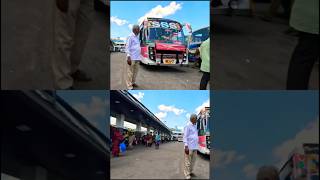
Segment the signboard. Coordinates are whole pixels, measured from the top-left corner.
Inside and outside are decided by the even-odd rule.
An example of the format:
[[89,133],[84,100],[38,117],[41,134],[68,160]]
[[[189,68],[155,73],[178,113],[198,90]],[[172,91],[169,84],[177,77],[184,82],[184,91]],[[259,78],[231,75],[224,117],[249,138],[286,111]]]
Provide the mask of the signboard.
[[151,28],[160,28],[169,29],[180,30],[181,28],[180,24],[176,22],[170,21],[164,21],[166,20],[162,21],[153,20],[149,21],[148,22],[148,27]]

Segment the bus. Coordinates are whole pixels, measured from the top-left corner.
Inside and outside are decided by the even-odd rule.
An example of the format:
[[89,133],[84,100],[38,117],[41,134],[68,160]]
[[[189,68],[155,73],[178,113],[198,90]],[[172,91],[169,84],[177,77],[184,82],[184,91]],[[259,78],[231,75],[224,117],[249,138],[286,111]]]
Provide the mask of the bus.
[[140,24],[140,32],[141,52],[142,58],[141,63],[148,65],[169,66],[180,66],[188,64],[187,53],[187,45],[183,31],[183,26],[178,22],[173,20],[161,18],[147,18]]
[[116,52],[125,52],[125,48],[126,42],[123,40],[118,39],[114,39],[112,40],[113,44],[113,50],[111,51]]
[[176,141],[183,141],[183,133],[179,131],[172,131],[172,133],[171,140]]
[[196,50],[199,48],[203,41],[207,40],[209,38],[210,34],[210,29],[209,27],[206,27],[199,29],[193,32],[191,36],[191,39],[188,45],[188,61],[190,62],[194,62],[198,60],[199,60],[200,57],[198,56],[196,56]]
[[209,127],[210,111],[210,107],[206,107],[202,109],[197,116],[197,125],[199,141],[198,143],[199,147],[198,151],[203,154],[208,155],[210,155],[210,131]]
[[181,133],[178,137],[178,142],[183,142],[183,133]]

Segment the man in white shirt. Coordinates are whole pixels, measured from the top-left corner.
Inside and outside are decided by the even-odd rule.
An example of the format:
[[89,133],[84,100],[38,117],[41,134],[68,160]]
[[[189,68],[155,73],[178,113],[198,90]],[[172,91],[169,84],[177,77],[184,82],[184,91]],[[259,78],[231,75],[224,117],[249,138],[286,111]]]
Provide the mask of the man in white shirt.
[[137,25],[133,25],[132,31],[133,33],[128,37],[126,45],[127,61],[127,78],[126,83],[127,87],[129,90],[133,89],[134,86],[136,86],[136,78],[138,71],[141,58],[141,50],[139,38],[139,26]]
[[191,179],[191,176],[195,176],[194,175],[192,172],[195,163],[198,147],[198,131],[196,125],[197,120],[197,116],[196,114],[192,114],[190,117],[190,121],[184,129],[184,134],[183,138],[185,154],[185,167],[184,172],[186,179]]

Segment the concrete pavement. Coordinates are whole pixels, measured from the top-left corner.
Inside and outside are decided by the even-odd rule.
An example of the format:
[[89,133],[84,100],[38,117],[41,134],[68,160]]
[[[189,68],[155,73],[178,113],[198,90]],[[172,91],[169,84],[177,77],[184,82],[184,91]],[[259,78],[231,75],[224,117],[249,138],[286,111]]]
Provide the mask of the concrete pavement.
[[[184,159],[183,142],[170,142],[168,143],[161,144],[159,150],[157,150],[153,147],[149,148],[142,146],[137,146],[132,150],[127,151],[124,155],[117,158],[111,158],[110,163],[110,167],[111,179],[185,179],[183,172],[184,164]],[[196,176],[194,179],[209,179],[209,166],[210,160],[208,156],[203,156],[198,154],[195,166],[194,172]]]
[[[51,65],[53,42],[53,8],[55,5],[55,0],[29,0],[25,2],[18,0],[1,0],[1,7],[1,39],[1,85],[2,89],[53,89],[53,78],[50,63]],[[109,30],[107,26],[109,19],[105,12],[100,12],[94,11],[92,28],[85,50],[80,68],[93,77],[93,81],[84,83],[75,83],[75,89],[107,89],[109,86],[109,67],[107,41]]]
[[[135,89],[160,89],[164,90],[168,89],[193,90],[198,90],[202,74],[199,70],[199,68],[192,68],[193,65],[189,65],[189,67],[173,66],[154,66],[140,65],[137,80],[138,87]],[[110,86],[112,90],[127,89],[125,82],[126,76],[126,57],[125,53],[111,53],[111,86]]]
[[[256,17],[233,16],[215,15],[213,18],[213,26],[212,28],[214,37],[213,41],[213,51],[211,52],[213,56],[212,65],[213,89],[218,90],[247,90],[251,89],[260,90],[282,90],[286,88],[286,80],[287,72],[291,55],[297,42],[297,37],[287,35],[283,33],[289,28],[285,20],[275,18],[273,22],[263,22],[260,18]],[[319,89],[319,64],[315,65],[311,76],[310,85],[311,89]]]

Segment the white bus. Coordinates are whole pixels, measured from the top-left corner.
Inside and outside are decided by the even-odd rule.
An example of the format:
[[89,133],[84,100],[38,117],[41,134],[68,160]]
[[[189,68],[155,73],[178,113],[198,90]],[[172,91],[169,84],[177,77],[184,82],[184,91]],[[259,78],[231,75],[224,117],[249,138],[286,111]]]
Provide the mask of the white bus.
[[183,140],[183,133],[179,131],[173,131],[172,134],[171,140],[176,141],[182,142]]

